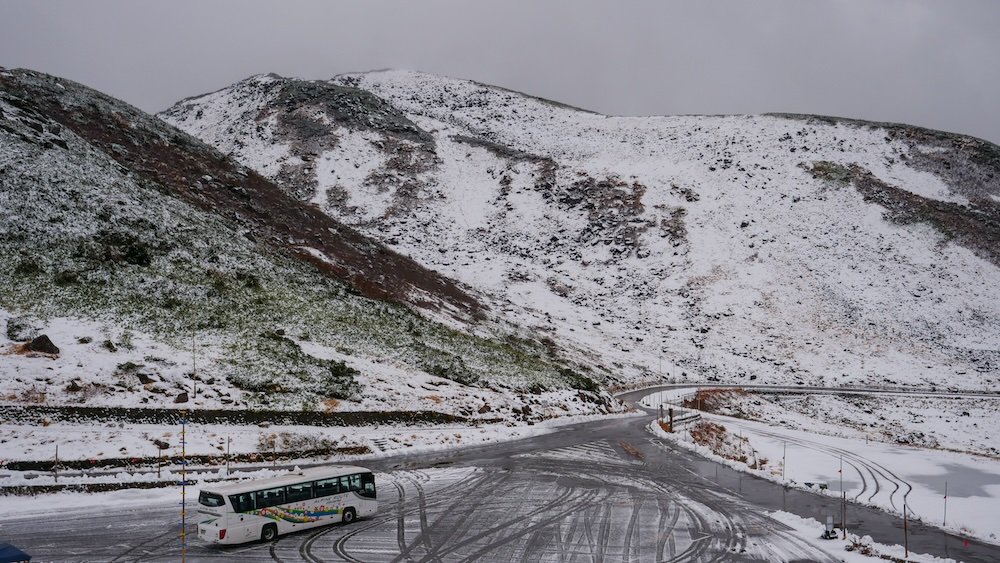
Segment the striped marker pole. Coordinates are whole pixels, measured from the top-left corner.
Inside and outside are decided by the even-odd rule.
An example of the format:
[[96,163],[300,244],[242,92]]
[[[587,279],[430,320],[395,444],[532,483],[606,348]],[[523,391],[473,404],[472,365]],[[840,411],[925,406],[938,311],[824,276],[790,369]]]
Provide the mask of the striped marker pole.
[[186,550],[187,546],[186,539],[186,497],[187,475],[186,466],[187,468],[186,455],[186,419],[181,419],[181,493],[181,528],[180,532],[181,546],[181,562],[186,563]]

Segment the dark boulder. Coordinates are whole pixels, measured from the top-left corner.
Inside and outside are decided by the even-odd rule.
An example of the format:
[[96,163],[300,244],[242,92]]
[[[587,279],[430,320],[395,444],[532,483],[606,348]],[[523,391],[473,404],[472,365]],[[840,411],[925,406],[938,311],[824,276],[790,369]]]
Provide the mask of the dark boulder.
[[174,400],[174,403],[187,403],[189,399],[188,394],[187,392],[182,392],[178,394]]
[[31,340],[27,346],[28,351],[50,354],[60,354],[60,349],[54,345],[48,336],[43,334]]

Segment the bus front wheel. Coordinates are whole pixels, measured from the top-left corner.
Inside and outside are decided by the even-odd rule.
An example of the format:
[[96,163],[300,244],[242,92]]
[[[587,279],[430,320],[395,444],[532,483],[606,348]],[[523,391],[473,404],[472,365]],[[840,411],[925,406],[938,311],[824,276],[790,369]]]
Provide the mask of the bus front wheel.
[[269,542],[275,539],[278,536],[276,524],[266,524],[262,529],[261,536],[261,540],[265,542]]
[[349,524],[353,522],[356,517],[356,513],[354,508],[346,508],[343,513],[342,518],[342,522],[345,524]]

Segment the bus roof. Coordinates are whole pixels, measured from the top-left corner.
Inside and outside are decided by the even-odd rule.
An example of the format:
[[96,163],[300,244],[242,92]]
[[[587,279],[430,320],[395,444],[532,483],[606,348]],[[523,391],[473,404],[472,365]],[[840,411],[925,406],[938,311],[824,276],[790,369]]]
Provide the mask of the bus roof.
[[214,486],[206,483],[201,490],[222,495],[229,495],[242,493],[312,481],[359,473],[370,473],[370,470],[359,466],[333,465],[308,468],[271,477]]

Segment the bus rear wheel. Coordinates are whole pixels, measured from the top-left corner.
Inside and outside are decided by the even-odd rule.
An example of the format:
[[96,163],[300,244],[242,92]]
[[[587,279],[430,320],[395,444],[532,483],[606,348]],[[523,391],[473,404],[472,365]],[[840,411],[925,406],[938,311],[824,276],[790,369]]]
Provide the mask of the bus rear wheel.
[[342,516],[342,520],[343,524],[349,524],[353,522],[356,518],[356,512],[354,508],[349,508],[345,509]]
[[277,528],[275,524],[267,524],[262,528],[261,535],[261,540],[264,542],[269,542],[275,539],[278,535]]

